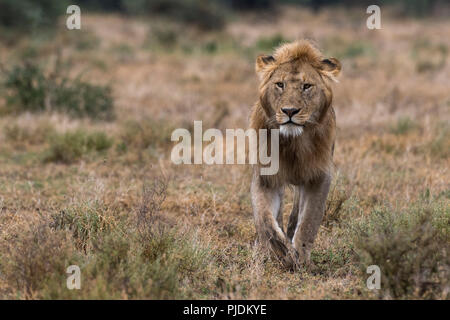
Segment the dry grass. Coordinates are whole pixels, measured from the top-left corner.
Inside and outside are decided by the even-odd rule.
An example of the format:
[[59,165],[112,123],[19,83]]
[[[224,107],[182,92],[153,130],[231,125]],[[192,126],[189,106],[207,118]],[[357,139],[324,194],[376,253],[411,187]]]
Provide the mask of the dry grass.
[[[223,31],[204,32],[183,28],[183,36],[160,33],[162,21],[131,20],[113,15],[83,16],[83,30],[76,36],[62,27],[54,39],[40,42],[24,39],[11,48],[0,43],[0,58],[3,64],[16,64],[31,47],[39,61],[53,61],[59,57],[70,65],[70,75],[74,77],[86,70],[83,79],[99,85],[112,84],[116,118],[110,122],[75,119],[59,113],[13,114],[6,112],[6,101],[0,100],[0,298],[36,299],[45,298],[147,298],[351,299],[374,298],[448,298],[449,190],[449,153],[450,64],[439,56],[449,46],[450,22],[393,18],[386,11],[381,31],[366,30],[364,12],[329,11],[325,10],[314,16],[310,11],[289,8],[282,11],[279,20],[260,23],[251,16],[240,17]],[[285,271],[253,247],[255,237],[249,194],[250,169],[246,166],[173,165],[170,160],[170,132],[177,127],[191,128],[194,119],[219,128],[246,128],[251,105],[257,97],[257,82],[253,66],[255,55],[281,39],[289,40],[301,37],[313,38],[329,55],[336,55],[343,63],[343,74],[334,90],[338,129],[335,157],[336,177],[328,200],[326,217],[313,250],[311,267],[294,273]],[[370,292],[366,287],[365,264],[379,264],[384,271],[380,292]],[[67,291],[65,267],[78,263],[82,273],[82,290]],[[104,133],[97,143],[111,147],[88,149],[86,136],[96,132]],[[285,214],[290,211],[292,194],[288,192]],[[176,43],[167,48],[167,37],[177,37]],[[168,29],[179,30],[180,26],[167,24]],[[428,64],[423,61],[427,55],[434,56]],[[404,250],[409,254],[399,260]]]

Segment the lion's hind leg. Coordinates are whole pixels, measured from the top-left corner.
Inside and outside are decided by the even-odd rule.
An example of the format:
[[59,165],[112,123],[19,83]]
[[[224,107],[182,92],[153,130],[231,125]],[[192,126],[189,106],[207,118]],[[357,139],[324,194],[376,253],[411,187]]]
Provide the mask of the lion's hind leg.
[[294,246],[299,254],[301,262],[307,264],[309,263],[311,250],[319,229],[325,210],[326,201],[331,181],[331,177],[329,174],[325,174],[313,183],[304,186],[300,201],[300,205],[297,224],[293,238]]

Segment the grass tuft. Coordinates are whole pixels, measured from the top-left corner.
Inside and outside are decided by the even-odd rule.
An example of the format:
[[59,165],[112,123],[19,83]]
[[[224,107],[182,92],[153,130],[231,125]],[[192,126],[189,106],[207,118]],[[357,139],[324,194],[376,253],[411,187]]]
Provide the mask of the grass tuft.
[[109,149],[113,143],[112,139],[102,132],[86,133],[80,130],[78,130],[71,132],[67,132],[63,134],[55,134],[51,136],[49,148],[43,161],[50,162],[73,163],[81,158],[85,155],[94,152],[103,152]]
[[401,117],[397,120],[396,124],[391,126],[390,131],[392,133],[396,135],[404,135],[414,130],[418,127],[416,123],[408,117]]

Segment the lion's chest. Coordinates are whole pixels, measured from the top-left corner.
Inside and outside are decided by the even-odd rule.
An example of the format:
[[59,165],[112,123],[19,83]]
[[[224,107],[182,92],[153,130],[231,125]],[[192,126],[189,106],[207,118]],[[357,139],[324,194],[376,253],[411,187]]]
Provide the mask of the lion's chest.
[[285,184],[289,184],[298,185],[307,183],[316,178],[323,173],[328,172],[331,164],[331,155],[329,151],[312,144],[295,145],[289,144],[280,144],[280,164],[279,168],[278,179]]

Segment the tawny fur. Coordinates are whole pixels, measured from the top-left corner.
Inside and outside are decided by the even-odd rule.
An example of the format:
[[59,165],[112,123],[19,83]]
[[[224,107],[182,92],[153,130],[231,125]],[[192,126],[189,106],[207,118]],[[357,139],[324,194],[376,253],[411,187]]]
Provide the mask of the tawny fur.
[[[252,184],[252,201],[257,232],[260,242],[270,248],[275,255],[287,266],[291,267],[308,261],[311,248],[321,222],[331,179],[332,156],[335,138],[335,115],[332,106],[332,91],[329,83],[335,80],[341,68],[340,62],[333,58],[325,59],[317,48],[308,41],[302,40],[280,46],[272,56],[258,56],[256,70],[260,78],[260,98],[253,108],[249,126],[254,129],[279,129],[288,118],[302,128],[300,135],[288,136],[280,135],[279,146],[280,154],[279,171],[273,176],[260,176],[259,165],[255,165]],[[288,185],[294,186],[295,191],[294,208],[291,214],[287,234],[284,233],[281,212],[284,189]],[[300,111],[290,118],[281,110],[287,107],[294,107]],[[279,82],[284,83],[280,90]]]

